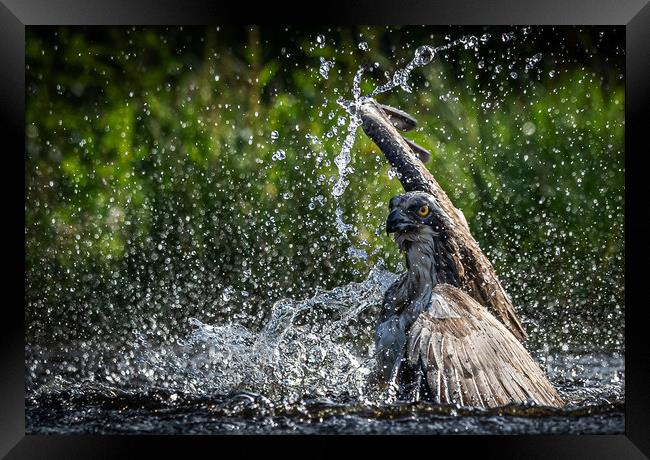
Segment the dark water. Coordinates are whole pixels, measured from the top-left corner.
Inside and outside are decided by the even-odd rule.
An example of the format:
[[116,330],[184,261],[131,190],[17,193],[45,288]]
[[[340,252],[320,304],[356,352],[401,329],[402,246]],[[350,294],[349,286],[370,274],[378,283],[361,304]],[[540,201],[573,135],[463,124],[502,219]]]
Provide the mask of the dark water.
[[[324,434],[333,433],[366,434],[552,434],[616,434],[624,432],[624,362],[621,353],[592,352],[599,344],[587,344],[581,351],[564,347],[550,351],[545,345],[531,351],[568,404],[562,410],[520,405],[487,410],[442,406],[427,403],[391,402],[367,383],[374,362],[369,344],[377,306],[395,275],[377,267],[364,282],[345,285],[303,301],[283,300],[274,305],[267,323],[257,331],[236,323],[209,325],[192,319],[190,333],[165,345],[154,345],[142,337],[123,349],[94,342],[42,347],[32,346],[27,349],[27,371],[26,432],[32,434],[132,433],[187,434],[282,434],[287,433]],[[530,343],[546,343],[539,331]]]
[[[368,434],[552,434],[612,434],[624,432],[624,398],[623,359],[619,356],[567,355],[554,358],[554,369],[564,369],[564,372],[551,372],[550,377],[568,403],[565,409],[556,409],[527,406],[511,406],[489,410],[483,410],[419,403],[397,402],[393,403],[365,400],[343,394],[321,397],[310,395],[272,399],[256,393],[243,391],[221,394],[208,391],[180,391],[175,388],[125,386],[96,379],[74,384],[60,377],[67,372],[63,369],[49,383],[33,390],[27,400],[26,431],[32,434],[132,433],[197,434],[241,433],[258,434],[302,433],[307,434],[345,433]],[[62,363],[49,364],[50,373]]]
[[269,398],[249,391],[241,391],[222,394],[205,391],[171,389],[154,386],[125,385],[97,377],[74,383],[68,380],[74,372],[62,358],[48,360],[49,382],[29,391],[26,412],[26,432],[32,434],[237,434],[334,434],[338,433],[357,434],[609,434],[624,433],[624,370],[622,357],[605,355],[576,355],[568,353],[555,357],[553,369],[561,370],[548,373],[568,404],[564,410],[529,406],[509,406],[497,409],[483,410],[420,403],[373,401],[343,394],[321,397],[314,396]]
[[121,433],[200,434],[281,434],[292,433],[315,434],[341,433],[372,434],[611,434],[624,432],[623,358],[614,356],[580,356],[567,354],[554,360],[558,368],[567,372],[551,374],[551,379],[568,403],[565,409],[513,406],[489,410],[482,410],[418,403],[397,402],[392,404],[366,401],[340,395],[335,398],[306,396],[298,399],[283,398],[275,400],[250,392],[223,394],[196,394],[161,388],[126,388],[104,382],[66,383],[61,379],[35,392],[27,399],[26,432],[33,434],[117,434]]
[[624,408],[622,403],[606,404],[558,411],[535,408],[510,407],[489,411],[464,410],[421,403],[372,406],[323,400],[304,400],[297,403],[274,404],[262,397],[247,393],[225,396],[216,396],[211,399],[179,402],[173,406],[154,402],[168,396],[148,393],[129,397],[83,400],[78,400],[76,408],[60,406],[56,404],[27,408],[27,432],[33,434],[275,434],[546,434],[611,434],[624,432]]

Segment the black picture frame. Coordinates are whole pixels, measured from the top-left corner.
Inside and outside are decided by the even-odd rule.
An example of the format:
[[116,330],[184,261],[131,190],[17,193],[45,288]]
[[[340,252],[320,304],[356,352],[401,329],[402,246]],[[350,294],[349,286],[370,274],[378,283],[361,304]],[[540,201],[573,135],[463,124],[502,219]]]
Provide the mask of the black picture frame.
[[[209,447],[217,455],[225,455],[224,447],[251,449],[261,444],[292,446],[284,453],[304,455],[335,454],[357,448],[366,455],[369,448],[386,449],[393,445],[408,445],[407,454],[416,447],[441,452],[442,448],[453,448],[454,455],[474,453],[482,457],[517,458],[646,458],[650,453],[650,402],[649,389],[650,352],[645,332],[643,297],[649,245],[645,241],[650,227],[641,219],[646,211],[642,162],[647,151],[644,120],[650,108],[650,6],[647,0],[626,0],[466,1],[340,1],[298,6],[269,2],[264,4],[160,0],[0,0],[0,107],[4,160],[9,163],[0,181],[5,212],[4,281],[0,344],[2,354],[0,380],[0,454],[9,458],[96,458],[135,457],[163,449],[168,454],[188,455],[190,446]],[[625,389],[626,403],[625,434],[612,436],[475,436],[401,439],[347,437],[345,448],[325,437],[255,437],[254,442],[236,437],[47,436],[25,435],[24,276],[24,150],[25,90],[25,25],[138,25],[248,23],[267,23],[271,20],[287,25],[314,19],[321,23],[396,24],[532,25],[537,24],[577,25],[623,25],[626,31],[626,140],[625,161],[626,193],[625,239],[626,313]]]

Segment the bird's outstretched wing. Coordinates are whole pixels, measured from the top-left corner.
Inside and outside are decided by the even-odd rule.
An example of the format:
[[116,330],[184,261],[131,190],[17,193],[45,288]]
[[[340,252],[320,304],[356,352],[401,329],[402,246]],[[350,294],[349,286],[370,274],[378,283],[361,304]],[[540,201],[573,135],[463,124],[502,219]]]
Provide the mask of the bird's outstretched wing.
[[492,407],[516,403],[534,402],[539,405],[560,407],[563,402],[537,363],[506,327],[468,295],[451,285],[443,284],[433,288],[431,307],[419,315],[408,333],[407,359],[412,366],[422,366],[429,388],[436,402],[479,407]]

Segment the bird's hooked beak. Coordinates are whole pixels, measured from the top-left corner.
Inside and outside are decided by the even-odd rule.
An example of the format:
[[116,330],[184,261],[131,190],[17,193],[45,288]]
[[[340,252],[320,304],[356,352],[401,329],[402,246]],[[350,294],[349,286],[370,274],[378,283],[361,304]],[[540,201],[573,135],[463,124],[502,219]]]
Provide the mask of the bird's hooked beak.
[[417,225],[400,209],[393,209],[389,214],[387,218],[386,225],[386,230],[387,234],[412,230],[416,228]]

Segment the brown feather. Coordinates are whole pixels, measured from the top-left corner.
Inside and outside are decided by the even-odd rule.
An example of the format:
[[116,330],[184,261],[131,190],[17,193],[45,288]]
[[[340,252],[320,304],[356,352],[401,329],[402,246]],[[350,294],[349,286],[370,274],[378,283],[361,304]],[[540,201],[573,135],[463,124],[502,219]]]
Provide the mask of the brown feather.
[[[539,366],[507,328],[469,296],[457,288],[442,283],[433,289],[433,294],[444,298],[459,317],[434,317],[427,311],[421,313],[410,329],[409,350],[420,350],[420,353],[409,352],[408,361],[414,365],[422,361],[428,380],[428,385],[440,401],[448,403],[467,404],[489,407],[511,403],[524,403],[531,400],[538,404],[550,406],[562,406],[563,402]],[[418,344],[410,343],[417,340]]]

